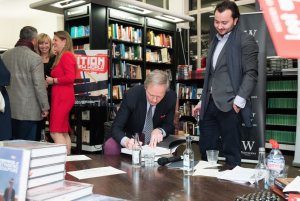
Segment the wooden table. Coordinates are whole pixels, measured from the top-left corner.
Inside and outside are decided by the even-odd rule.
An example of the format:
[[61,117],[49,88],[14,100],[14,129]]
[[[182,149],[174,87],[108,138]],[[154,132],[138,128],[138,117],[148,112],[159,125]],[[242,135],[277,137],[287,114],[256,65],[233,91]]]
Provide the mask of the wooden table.
[[[183,175],[183,171],[179,169],[172,169],[165,166],[144,167],[136,169],[131,166],[131,156],[125,155],[118,156],[100,155],[86,155],[93,160],[66,162],[66,172],[100,167],[111,166],[126,172],[126,174],[122,174],[86,179],[80,180],[67,173],[65,179],[68,180],[94,184],[93,193],[131,200],[142,201],[170,201],[168,200],[175,201],[179,200],[188,201],[234,201],[237,196],[255,192],[255,188],[254,185],[246,184],[239,184],[232,182],[218,179],[213,177],[195,176],[188,177]],[[261,191],[263,189],[261,184],[260,189]]]

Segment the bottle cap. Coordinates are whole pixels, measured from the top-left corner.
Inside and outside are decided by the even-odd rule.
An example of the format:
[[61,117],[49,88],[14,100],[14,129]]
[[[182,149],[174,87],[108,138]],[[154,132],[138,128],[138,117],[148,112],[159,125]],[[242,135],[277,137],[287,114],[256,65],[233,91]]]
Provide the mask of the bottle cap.
[[272,139],[271,139],[268,141],[272,144],[272,148],[279,148],[279,146],[278,142]]
[[185,138],[187,139],[185,140],[191,140],[191,137],[189,136]]
[[263,147],[259,147],[259,152],[265,152],[265,148]]

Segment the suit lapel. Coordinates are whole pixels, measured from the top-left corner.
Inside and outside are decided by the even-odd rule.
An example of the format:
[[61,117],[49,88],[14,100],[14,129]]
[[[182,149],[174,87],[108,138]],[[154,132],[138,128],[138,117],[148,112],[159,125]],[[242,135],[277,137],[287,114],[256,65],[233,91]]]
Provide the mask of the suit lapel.
[[140,127],[139,130],[143,131],[143,129],[145,122],[146,115],[147,109],[147,102],[146,97],[145,88],[143,88],[141,94],[139,101],[139,107],[140,119],[139,117],[140,124],[139,122]]
[[214,71],[217,69],[218,65],[220,62],[220,61],[224,55],[226,51],[226,49],[227,41],[226,43],[223,47],[218,57]]

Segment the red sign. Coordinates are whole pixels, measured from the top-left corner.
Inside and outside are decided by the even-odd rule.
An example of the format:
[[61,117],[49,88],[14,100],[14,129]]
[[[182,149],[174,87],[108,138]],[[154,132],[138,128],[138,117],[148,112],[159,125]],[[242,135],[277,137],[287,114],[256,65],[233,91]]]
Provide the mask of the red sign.
[[291,58],[296,59],[300,58],[300,0],[259,0],[263,13],[265,19],[273,41],[278,56],[285,58]]
[[78,55],[77,53],[76,57],[77,57],[78,70],[80,71],[84,71],[89,73],[93,72],[100,73],[105,73],[107,70],[107,54],[98,54],[94,56],[82,55]]
[[289,194],[289,198],[288,201],[300,201],[300,195],[298,194]]

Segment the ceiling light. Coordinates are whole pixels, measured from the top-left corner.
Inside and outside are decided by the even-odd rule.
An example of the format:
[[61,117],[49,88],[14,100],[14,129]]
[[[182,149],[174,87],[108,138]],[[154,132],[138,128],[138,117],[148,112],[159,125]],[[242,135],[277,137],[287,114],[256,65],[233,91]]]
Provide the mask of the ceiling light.
[[174,22],[176,22],[185,21],[179,18],[173,17],[168,15],[164,15],[162,16],[154,16],[157,18],[169,21]]
[[152,11],[144,9],[139,7],[129,5],[127,6],[122,6],[118,7],[124,10],[127,10],[133,12],[141,14],[147,14],[152,12]]
[[54,4],[52,4],[50,5],[56,7],[60,8],[63,8],[72,6],[83,3],[86,1],[84,0],[63,0],[65,1],[58,2]]

